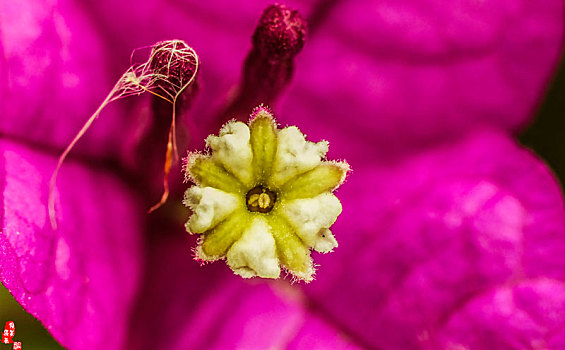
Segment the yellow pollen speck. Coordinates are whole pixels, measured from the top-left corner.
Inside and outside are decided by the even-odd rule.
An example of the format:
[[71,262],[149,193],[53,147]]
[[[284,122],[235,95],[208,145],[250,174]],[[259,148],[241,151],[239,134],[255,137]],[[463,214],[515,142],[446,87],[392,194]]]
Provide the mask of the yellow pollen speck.
[[253,206],[258,206],[263,209],[269,207],[271,201],[270,197],[267,193],[263,192],[263,193],[251,195],[248,201],[248,205]]
[[256,206],[260,196],[259,194],[254,194],[250,196],[248,201],[248,205],[252,206]]
[[258,202],[260,208],[264,209],[268,207],[270,203],[270,199],[269,195],[263,192],[259,195]]

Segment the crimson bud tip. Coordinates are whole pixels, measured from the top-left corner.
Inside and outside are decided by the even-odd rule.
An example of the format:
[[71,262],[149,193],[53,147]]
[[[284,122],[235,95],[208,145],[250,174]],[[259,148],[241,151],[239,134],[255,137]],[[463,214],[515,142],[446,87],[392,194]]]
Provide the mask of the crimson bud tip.
[[288,60],[292,58],[301,51],[304,45],[307,32],[307,23],[297,10],[291,9],[284,5],[276,4],[269,6],[265,9],[253,36],[253,43],[254,47],[271,60]]

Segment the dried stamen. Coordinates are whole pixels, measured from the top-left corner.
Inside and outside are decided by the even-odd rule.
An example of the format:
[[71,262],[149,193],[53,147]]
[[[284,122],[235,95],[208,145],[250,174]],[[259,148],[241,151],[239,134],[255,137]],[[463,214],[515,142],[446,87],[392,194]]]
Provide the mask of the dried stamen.
[[171,100],[175,100],[194,80],[198,69],[198,59],[194,50],[181,40],[161,41],[154,45],[148,63],[151,70],[154,75],[159,78],[156,80],[155,85],[162,90],[169,96]]
[[89,128],[105,107],[112,102],[122,98],[134,95],[140,95],[144,92],[148,92],[172,104],[173,108],[172,118],[166,154],[165,169],[164,192],[160,202],[150,210],[155,209],[164,203],[168,196],[168,175],[174,159],[177,155],[175,133],[175,105],[178,97],[195,79],[199,65],[198,57],[193,49],[179,39],[159,42],[153,46],[149,59],[144,64],[133,64],[120,78],[102,103],[86,122],[60,156],[55,169],[50,180],[49,188],[48,205],[49,216],[52,227],[56,229],[57,225],[55,211],[55,200],[54,195],[58,173],[64,161],[72,149]]
[[149,64],[155,74],[162,77],[167,77],[167,79],[159,79],[155,84],[172,98],[172,115],[166,151],[166,157],[164,166],[163,193],[160,201],[149,209],[149,213],[162,206],[167,200],[169,193],[168,177],[173,163],[178,160],[178,154],[176,138],[176,105],[178,98],[188,86],[192,84],[195,79],[199,66],[198,58],[194,50],[182,41],[178,40],[158,42],[153,48]]

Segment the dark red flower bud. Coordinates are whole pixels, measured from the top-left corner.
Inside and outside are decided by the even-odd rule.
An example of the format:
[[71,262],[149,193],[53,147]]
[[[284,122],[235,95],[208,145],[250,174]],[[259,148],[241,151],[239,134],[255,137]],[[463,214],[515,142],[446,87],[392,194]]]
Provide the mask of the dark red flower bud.
[[307,32],[307,27],[306,22],[302,17],[298,11],[289,8],[284,5],[275,4],[270,6],[265,9],[253,36],[253,46],[264,56],[271,60],[287,60],[292,58],[301,51],[304,45]]

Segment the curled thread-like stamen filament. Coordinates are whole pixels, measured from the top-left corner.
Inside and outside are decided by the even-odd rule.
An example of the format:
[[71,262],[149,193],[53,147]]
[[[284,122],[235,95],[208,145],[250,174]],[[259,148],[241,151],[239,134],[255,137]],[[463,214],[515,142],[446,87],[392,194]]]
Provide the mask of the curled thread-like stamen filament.
[[[52,228],[56,230],[57,226],[55,207],[55,190],[58,174],[63,163],[70,152],[107,105],[119,99],[148,92],[172,104],[173,109],[166,151],[166,158],[164,166],[164,191],[160,201],[149,210],[152,211],[158,208],[167,200],[169,192],[168,177],[173,162],[178,159],[178,154],[176,142],[176,101],[183,91],[194,82],[199,68],[199,60],[195,51],[181,40],[169,40],[157,43],[153,46],[149,59],[142,64],[132,65],[120,78],[98,108],[88,119],[59,157],[56,167],[52,174],[49,184],[48,207],[49,216]],[[187,76],[183,76],[186,71],[190,72]]]

